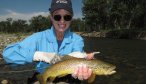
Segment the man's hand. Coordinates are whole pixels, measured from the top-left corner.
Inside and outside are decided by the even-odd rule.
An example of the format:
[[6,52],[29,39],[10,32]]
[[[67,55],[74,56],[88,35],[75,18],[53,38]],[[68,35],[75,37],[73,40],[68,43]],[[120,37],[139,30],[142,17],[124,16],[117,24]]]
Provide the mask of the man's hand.
[[71,52],[73,53],[69,53],[68,55],[73,57],[82,58],[90,59],[94,59],[94,55],[97,54],[101,53],[99,52],[93,52],[89,53],[81,52]]
[[78,78],[80,80],[86,80],[91,76],[92,72],[91,68],[90,70],[86,65],[80,65],[82,66],[78,66],[77,70],[76,68],[75,71],[72,75],[74,78]]
[[54,64],[60,61],[61,61],[61,57],[56,54],[50,62],[50,64]]
[[87,57],[85,58],[90,59],[94,59],[94,55],[97,54],[101,53],[99,52],[93,52],[91,53],[86,53],[87,55]]
[[47,63],[54,64],[59,61],[61,60],[59,56],[56,55],[56,53],[51,53],[36,51],[38,52],[35,52],[33,59],[35,61],[43,61]]

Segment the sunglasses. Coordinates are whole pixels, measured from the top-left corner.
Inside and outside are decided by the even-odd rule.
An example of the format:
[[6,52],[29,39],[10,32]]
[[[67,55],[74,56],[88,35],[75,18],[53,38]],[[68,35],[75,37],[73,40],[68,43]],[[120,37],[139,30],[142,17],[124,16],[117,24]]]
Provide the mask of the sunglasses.
[[53,17],[55,21],[60,21],[62,18],[62,16],[64,20],[67,21],[71,21],[72,20],[72,16],[70,15],[60,16],[62,15],[54,15],[54,17]]

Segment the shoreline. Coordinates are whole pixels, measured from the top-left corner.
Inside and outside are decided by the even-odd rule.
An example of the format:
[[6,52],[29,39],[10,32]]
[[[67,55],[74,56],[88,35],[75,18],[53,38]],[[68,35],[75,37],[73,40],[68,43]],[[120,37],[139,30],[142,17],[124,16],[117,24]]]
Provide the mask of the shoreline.
[[[0,42],[1,40],[0,47],[0,60],[3,59],[1,55],[2,54],[2,50],[8,45],[12,43],[18,42],[19,41],[23,39],[32,34],[34,33],[32,32],[30,33],[11,33],[13,34],[7,33],[0,33]],[[115,36],[117,35],[113,36],[115,35],[109,36],[107,36],[107,33],[109,33],[105,31],[101,32],[98,32],[95,31],[91,32],[74,32],[77,34],[83,37],[89,37],[90,38],[91,37],[104,38],[119,39],[133,39],[142,40],[146,41],[146,32],[141,33],[137,35],[134,35],[137,37],[128,38],[124,37],[126,38],[122,38]]]
[[114,36],[109,37],[111,36],[107,36],[107,33],[109,32],[98,32],[94,31],[92,32],[74,32],[77,34],[83,37],[91,37],[104,38],[118,39],[135,39],[142,40],[146,41],[146,35],[143,36],[142,34],[140,35],[141,34],[136,35],[136,37],[127,38],[129,37],[122,38]]

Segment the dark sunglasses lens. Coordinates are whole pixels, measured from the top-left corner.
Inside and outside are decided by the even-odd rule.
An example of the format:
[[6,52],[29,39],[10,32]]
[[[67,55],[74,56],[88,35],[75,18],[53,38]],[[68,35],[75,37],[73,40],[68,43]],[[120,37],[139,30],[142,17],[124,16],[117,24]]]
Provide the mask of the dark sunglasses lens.
[[[54,20],[56,21],[60,21],[62,17],[61,15],[54,15]],[[64,18],[65,21],[70,21],[72,18],[72,16],[70,15],[65,15]]]
[[65,21],[70,21],[72,18],[72,16],[70,15],[65,15],[64,18]]
[[61,20],[61,16],[59,15],[55,15],[54,18],[54,20],[59,21]]

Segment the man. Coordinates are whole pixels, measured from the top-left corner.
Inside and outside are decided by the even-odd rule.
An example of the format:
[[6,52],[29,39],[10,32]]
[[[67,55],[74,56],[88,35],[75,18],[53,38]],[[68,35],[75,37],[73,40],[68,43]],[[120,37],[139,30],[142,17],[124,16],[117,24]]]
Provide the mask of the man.
[[[37,70],[35,74],[30,80],[36,79],[33,82],[37,81],[35,76],[39,73],[43,73],[46,67],[50,66],[61,60],[59,56],[69,55],[75,57],[83,58],[87,59],[91,59],[94,57],[94,53],[86,54],[83,50],[84,45],[83,38],[76,34],[70,31],[70,26],[72,21],[73,13],[72,5],[71,0],[52,0],[50,11],[50,17],[52,24],[52,25],[51,29],[47,29],[47,30],[36,33],[28,37],[22,41],[16,43],[8,46],[4,49],[3,54],[3,56],[7,63],[23,64],[30,63],[34,61],[37,61],[37,65],[36,66]],[[88,79],[91,75],[92,74],[92,70],[87,67],[83,65],[83,66],[78,67],[73,74],[66,78],[70,78],[70,80],[68,81],[65,80],[65,82],[70,82],[74,82],[79,84],[81,82],[78,80],[84,80]],[[59,82],[57,81],[61,79],[57,79],[53,82]],[[29,81],[28,84],[32,84],[33,83]]]

